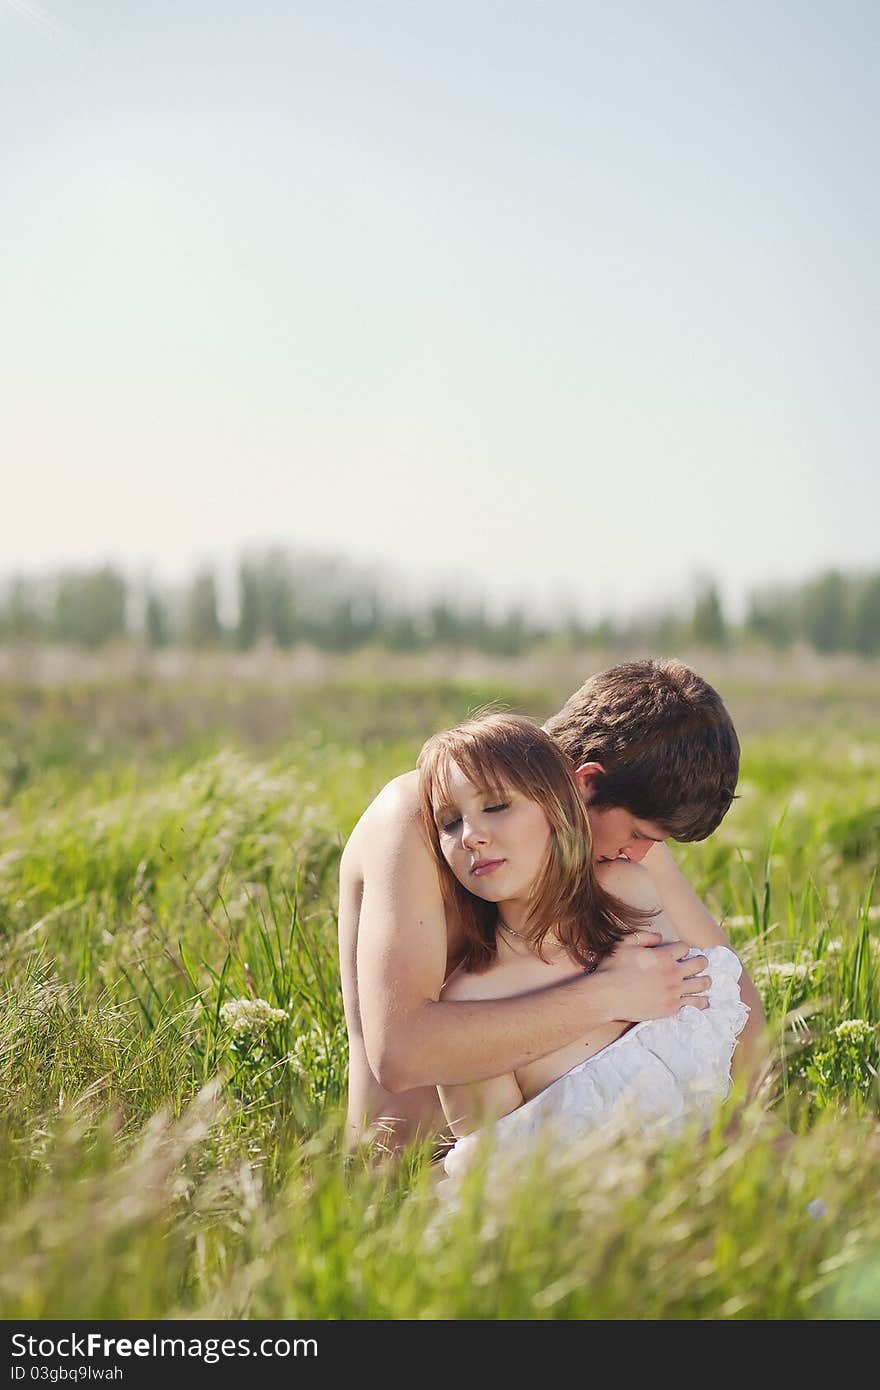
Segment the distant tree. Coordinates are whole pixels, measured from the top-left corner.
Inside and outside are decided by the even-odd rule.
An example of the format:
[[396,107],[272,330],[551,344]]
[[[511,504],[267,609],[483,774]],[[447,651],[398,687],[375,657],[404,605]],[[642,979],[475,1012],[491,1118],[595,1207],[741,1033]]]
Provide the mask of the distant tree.
[[194,576],[186,593],[184,631],[186,640],[189,645],[201,647],[219,644],[223,635],[219,619],[216,581],[212,570],[202,570]]
[[848,644],[847,586],[843,575],[838,570],[829,570],[806,585],[803,594],[804,633],[818,652],[828,653],[845,649]]
[[748,636],[781,649],[791,645],[798,637],[804,637],[804,605],[800,588],[758,588],[749,595],[744,627]]
[[242,650],[248,650],[254,646],[261,632],[262,622],[260,581],[256,566],[250,561],[243,560],[239,565],[238,576],[238,619],[235,635],[236,645]]
[[606,615],[596,624],[592,634],[592,641],[598,646],[608,649],[615,647],[619,640],[619,629],[610,615]]
[[863,655],[872,656],[880,655],[880,572],[867,576],[859,586],[855,597],[852,630],[853,645],[856,651]]
[[126,581],[114,568],[106,566],[93,571],[67,572],[60,575],[57,582],[53,626],[53,635],[60,640],[94,649],[113,639],[124,636],[126,629]]
[[748,635],[779,649],[789,646],[795,639],[801,627],[799,605],[791,593],[781,590],[766,590],[750,593],[745,622],[745,630]]
[[358,645],[359,631],[356,615],[355,600],[349,595],[340,595],[336,600],[324,626],[324,644],[329,650],[340,651],[349,651]]
[[575,651],[589,645],[595,638],[594,633],[577,610],[569,605],[562,614],[556,631],[560,642],[565,647]]
[[6,600],[0,619],[0,629],[5,635],[14,640],[39,637],[44,634],[46,624],[41,614],[37,586],[34,582],[20,575],[14,575],[10,581]]
[[162,648],[170,644],[171,638],[170,622],[167,610],[162,600],[154,590],[148,590],[144,611],[144,634],[148,646],[155,649]]
[[365,587],[352,599],[352,619],[358,633],[358,640],[361,645],[373,641],[381,628],[382,616],[382,604],[379,596],[373,587]]
[[[689,619],[671,608],[661,610],[636,626],[641,638],[641,646],[647,651],[666,653],[674,652],[695,633],[695,614]],[[696,638],[704,643],[709,641],[707,637]]]
[[383,643],[393,651],[415,651],[423,644],[418,618],[413,613],[402,610],[387,612],[381,631]]
[[692,620],[692,634],[695,641],[702,644],[717,647],[725,646],[727,639],[727,627],[717,586],[711,581],[706,581],[701,584],[696,597]]
[[521,608],[515,607],[509,610],[503,618],[492,624],[485,637],[486,649],[493,654],[504,656],[518,656],[527,649],[532,639],[531,629]]
[[457,646],[461,635],[461,625],[460,616],[451,602],[444,597],[429,604],[426,615],[431,644],[442,646]]
[[489,650],[491,642],[492,623],[487,613],[485,605],[481,600],[468,609],[462,609],[460,616],[460,628],[462,636],[462,644],[471,648],[479,650]]
[[299,636],[297,605],[293,578],[288,560],[283,551],[274,550],[265,556],[261,572],[262,604],[265,629],[279,648],[286,649],[292,646]]

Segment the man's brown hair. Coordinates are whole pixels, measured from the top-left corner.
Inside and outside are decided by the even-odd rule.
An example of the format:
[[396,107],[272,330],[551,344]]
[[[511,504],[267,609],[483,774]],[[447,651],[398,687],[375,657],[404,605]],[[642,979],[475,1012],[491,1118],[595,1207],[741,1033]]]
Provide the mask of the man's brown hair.
[[587,762],[601,762],[606,774],[597,780],[593,807],[622,807],[641,819],[653,821],[677,841],[701,841],[714,831],[733,802],[738,774],[740,749],[733,723],[717,691],[680,661],[639,660],[620,664],[590,678],[544,726],[576,768]]

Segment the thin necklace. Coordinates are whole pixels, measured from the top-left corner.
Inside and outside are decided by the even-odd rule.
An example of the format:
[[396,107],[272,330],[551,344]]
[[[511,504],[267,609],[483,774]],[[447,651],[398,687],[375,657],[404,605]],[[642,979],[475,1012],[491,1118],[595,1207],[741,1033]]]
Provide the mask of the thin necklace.
[[[498,925],[511,935],[518,939],[528,942],[531,946],[530,938],[525,934],[509,927],[499,914],[497,918]],[[598,962],[595,952],[589,950],[590,963],[585,968],[585,973],[590,974],[596,970]],[[563,950],[567,949],[559,942],[559,949]]]
[[525,934],[509,927],[507,924],[499,914],[497,919],[499,927],[501,927],[511,935],[521,940],[529,940],[529,937]]

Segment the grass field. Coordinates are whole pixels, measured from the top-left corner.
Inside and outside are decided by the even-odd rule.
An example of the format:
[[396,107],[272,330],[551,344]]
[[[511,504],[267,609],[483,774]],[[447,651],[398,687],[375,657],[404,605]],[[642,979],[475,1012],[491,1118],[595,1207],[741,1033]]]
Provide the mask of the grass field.
[[395,1171],[341,1163],[338,1144],[347,1059],[335,951],[335,882],[339,851],[362,808],[388,778],[412,765],[423,738],[490,698],[545,717],[576,682],[519,670],[444,679],[434,666],[382,674],[353,664],[295,684],[217,672],[95,671],[67,680],[8,674],[0,686],[0,1245],[0,1316],[7,1318],[837,1318],[880,1316],[878,1029],[880,1014],[880,892],[871,900],[880,839],[880,679],[866,666],[853,682],[831,675],[712,673],[742,731],[744,758],[739,800],[711,842],[678,848],[680,861],[756,977],[777,1035],[773,1109],[798,1135],[782,1154],[757,1119],[698,1143],[600,1146],[554,1185],[528,1174],[515,1204],[501,1214],[473,1186],[457,1219],[439,1231],[433,1223],[428,1151],[413,1151]]

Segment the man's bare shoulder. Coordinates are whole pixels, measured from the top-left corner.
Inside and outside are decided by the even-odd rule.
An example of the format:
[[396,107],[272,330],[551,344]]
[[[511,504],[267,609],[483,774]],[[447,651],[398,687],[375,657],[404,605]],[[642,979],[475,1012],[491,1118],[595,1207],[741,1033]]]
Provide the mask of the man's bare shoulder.
[[416,823],[420,818],[418,786],[418,774],[413,770],[394,778],[383,787],[365,810],[352,833],[352,838],[359,835],[369,835],[374,827],[386,835],[390,824],[396,824],[401,820]]
[[[426,835],[420,813],[417,774],[411,773],[394,779],[384,787],[363,814],[345,848],[340,867],[340,922],[343,902],[356,906],[359,940],[381,944],[383,951],[392,944],[398,956],[396,987],[400,988],[400,953],[413,950],[423,963],[432,940],[440,973],[437,990],[442,982],[449,949],[448,930],[436,860]],[[428,985],[428,998],[433,987],[433,975]],[[415,924],[419,930],[414,934],[410,929]]]
[[414,769],[394,778],[385,785],[367,809],[367,812],[374,810],[379,814],[390,813],[399,814],[401,810],[408,810],[418,815],[419,807],[418,774]]
[[418,775],[414,770],[394,778],[385,785],[367,807],[352,831],[343,853],[343,869],[357,869],[380,848],[384,856],[390,856],[423,840],[418,791]]

